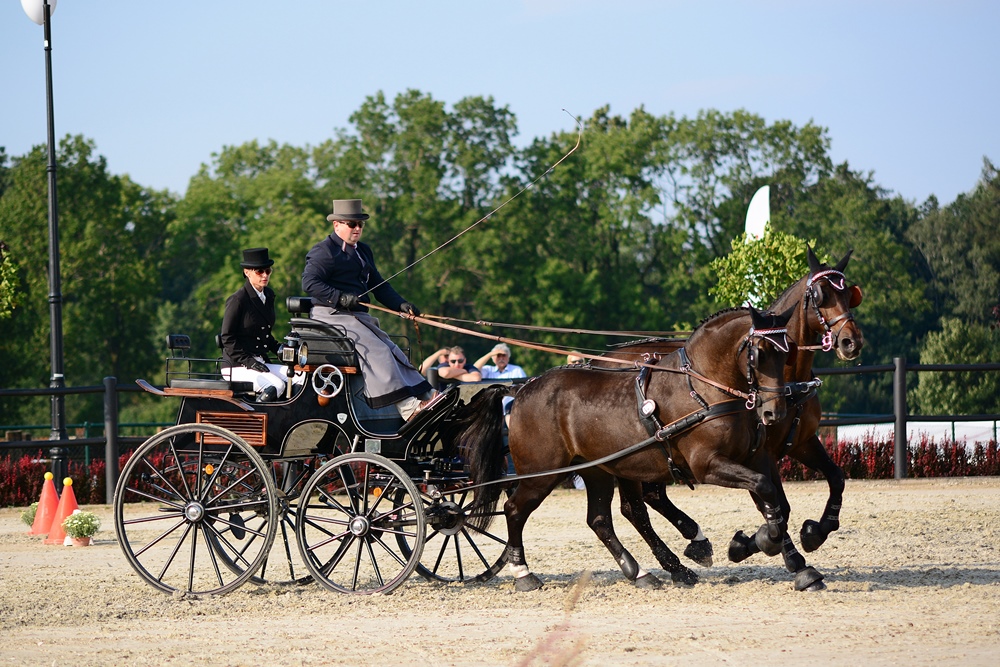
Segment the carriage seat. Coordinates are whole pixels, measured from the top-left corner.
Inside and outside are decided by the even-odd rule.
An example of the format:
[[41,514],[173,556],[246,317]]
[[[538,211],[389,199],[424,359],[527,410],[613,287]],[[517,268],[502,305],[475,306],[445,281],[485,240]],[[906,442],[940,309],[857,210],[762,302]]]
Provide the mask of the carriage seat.
[[[342,327],[307,317],[313,305],[311,297],[287,297],[286,305],[292,316],[290,323],[293,332],[298,335],[300,343],[307,346],[307,365],[316,366],[323,364],[331,364],[335,366],[358,368],[358,363],[354,343],[348,336],[346,330]],[[304,314],[306,317],[295,316]]]
[[[248,382],[231,382],[220,377],[220,360],[195,358],[187,356],[191,346],[190,336],[182,334],[167,334],[166,339],[169,355],[166,361],[165,386],[176,389],[223,391],[232,391],[234,395],[241,394],[253,395],[253,384]],[[215,340],[220,343],[218,335]]]

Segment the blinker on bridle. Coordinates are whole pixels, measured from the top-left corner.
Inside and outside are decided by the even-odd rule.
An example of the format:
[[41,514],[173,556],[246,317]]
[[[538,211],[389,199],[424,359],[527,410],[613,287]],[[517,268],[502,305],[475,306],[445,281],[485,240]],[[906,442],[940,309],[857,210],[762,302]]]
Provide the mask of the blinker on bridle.
[[788,394],[787,389],[783,387],[765,387],[757,385],[756,371],[758,352],[758,343],[753,341],[767,340],[778,349],[788,354],[789,358],[786,364],[793,362],[796,351],[796,347],[787,334],[787,328],[779,327],[764,329],[756,329],[752,326],[737,351],[737,357],[745,348],[747,352],[747,363],[746,380],[751,389],[746,406],[748,410],[755,407],[758,393]]

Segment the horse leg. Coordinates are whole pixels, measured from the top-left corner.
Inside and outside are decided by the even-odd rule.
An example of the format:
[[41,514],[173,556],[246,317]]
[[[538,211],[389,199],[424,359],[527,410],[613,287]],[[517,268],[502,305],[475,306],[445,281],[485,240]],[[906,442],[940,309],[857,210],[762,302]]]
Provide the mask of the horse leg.
[[[772,480],[780,478],[754,470],[723,457],[717,457],[710,464],[702,477],[703,482],[730,488],[741,488],[749,491],[765,519],[765,523],[752,539],[756,544],[757,549],[770,556],[780,553],[787,525],[782,510],[780,490]],[[775,467],[769,459],[763,465],[769,474]],[[734,544],[730,544],[730,558],[733,558]],[[734,541],[742,534],[741,530],[734,536]]]
[[519,592],[531,591],[542,587],[543,582],[529,570],[525,558],[523,544],[523,529],[529,516],[551,492],[562,478],[558,476],[521,480],[508,500],[504,503],[504,508],[508,532],[508,540],[504,555],[510,571],[515,580],[515,590]]
[[661,566],[671,573],[672,582],[687,585],[694,585],[698,580],[697,574],[682,564],[677,557],[658,536],[651,525],[644,500],[641,496],[639,483],[629,480],[619,479],[619,487],[621,503],[621,512],[632,524],[650,547]]
[[705,536],[697,523],[673,504],[667,497],[665,483],[649,483],[643,482],[642,486],[643,500],[650,507],[666,518],[679,532],[682,536],[690,541],[684,552],[685,556],[696,563],[705,567],[711,567],[713,563],[713,548],[711,543]]
[[588,500],[587,523],[612,555],[626,578],[633,582],[637,587],[655,589],[661,588],[662,584],[658,578],[640,568],[633,556],[624,548],[614,531],[611,510],[614,491],[614,478],[609,474],[599,470],[589,470],[580,474],[585,481]]
[[790,506],[777,473],[777,467],[772,460],[770,467],[772,484],[774,487],[781,518],[782,537],[779,549],[775,550],[771,537],[772,519],[773,514],[767,501],[757,493],[752,491],[751,495],[759,510],[767,518],[767,523],[761,526],[753,537],[746,536],[742,531],[738,531],[731,542],[729,550],[730,561],[738,562],[762,550],[768,555],[773,556],[781,552],[786,570],[795,574],[794,586],[797,591],[818,591],[827,588],[823,582],[823,575],[807,564],[803,556],[799,553],[787,532],[787,518],[790,513]]
[[845,485],[843,471],[833,461],[817,436],[813,434],[804,442],[790,451],[789,455],[813,470],[817,470],[826,478],[829,488],[829,496],[820,522],[805,520],[799,533],[803,548],[807,552],[815,551],[824,543],[830,533],[839,529],[839,517]]

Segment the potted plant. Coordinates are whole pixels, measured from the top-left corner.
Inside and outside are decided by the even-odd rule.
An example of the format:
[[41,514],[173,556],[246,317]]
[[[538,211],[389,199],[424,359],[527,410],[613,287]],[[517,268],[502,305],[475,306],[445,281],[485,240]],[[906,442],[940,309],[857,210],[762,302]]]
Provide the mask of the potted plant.
[[100,520],[95,513],[78,510],[76,510],[62,522],[62,526],[66,534],[71,540],[74,546],[89,546],[93,535],[100,529]]
[[27,509],[21,511],[20,516],[21,519],[30,529],[33,525],[39,503],[34,501]]

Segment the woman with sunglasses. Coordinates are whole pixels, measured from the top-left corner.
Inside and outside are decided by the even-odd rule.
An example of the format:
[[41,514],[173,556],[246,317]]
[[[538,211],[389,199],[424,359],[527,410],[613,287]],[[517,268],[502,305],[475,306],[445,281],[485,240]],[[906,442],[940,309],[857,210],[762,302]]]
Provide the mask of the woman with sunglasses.
[[275,294],[268,285],[274,261],[268,257],[268,248],[253,248],[244,250],[241,265],[246,279],[242,287],[227,299],[222,325],[221,340],[223,351],[223,376],[230,381],[252,382],[258,401],[267,402],[276,400],[284,393],[287,381],[287,366],[270,363],[269,352],[278,355],[281,344],[272,336],[272,329],[275,323]]
[[430,401],[433,391],[427,380],[380,328],[378,320],[368,313],[369,293],[388,308],[412,315],[420,315],[418,308],[404,300],[380,274],[376,267],[372,249],[360,240],[369,215],[363,212],[361,199],[333,200],[333,211],[326,219],[333,224],[333,233],[318,243],[308,252],[302,278],[302,289],[314,300],[310,315],[314,319],[343,327],[355,343],[365,384],[365,400],[374,409],[394,404],[404,420],[408,420]]

